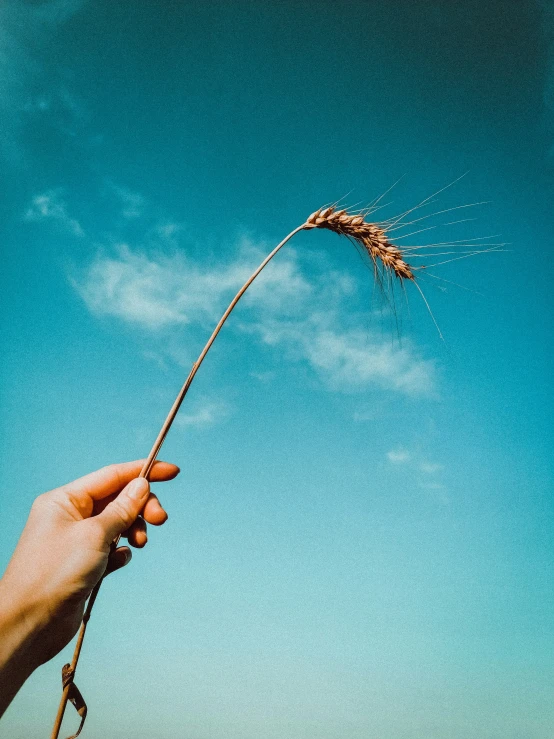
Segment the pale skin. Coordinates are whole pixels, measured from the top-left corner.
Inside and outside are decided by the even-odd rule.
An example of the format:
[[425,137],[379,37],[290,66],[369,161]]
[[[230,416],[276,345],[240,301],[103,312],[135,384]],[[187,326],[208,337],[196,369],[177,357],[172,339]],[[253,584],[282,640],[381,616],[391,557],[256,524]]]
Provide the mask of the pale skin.
[[[150,488],[148,481],[138,477],[144,460],[108,466],[40,496],[35,501],[13,556],[0,583],[0,717],[26,680],[36,668],[56,655],[73,638],[79,627],[88,595],[106,571],[112,572],[126,565],[131,560],[131,550],[126,546],[120,547],[109,556],[111,543],[119,535],[125,536],[131,546],[143,548],[147,541],[147,524],[158,526],[167,521],[167,514]],[[159,461],[153,465],[149,478],[153,482],[167,481],[179,474],[179,468],[172,464]]]

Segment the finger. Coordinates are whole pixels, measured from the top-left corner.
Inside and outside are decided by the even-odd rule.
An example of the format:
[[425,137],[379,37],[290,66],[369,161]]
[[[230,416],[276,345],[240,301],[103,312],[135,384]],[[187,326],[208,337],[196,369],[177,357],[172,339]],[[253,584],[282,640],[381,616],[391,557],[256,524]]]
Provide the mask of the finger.
[[140,515],[124,534],[128,540],[129,544],[137,548],[141,548],[145,546],[147,542],[147,525],[144,519]]
[[136,478],[129,483],[116,498],[109,503],[103,511],[89,521],[100,528],[106,546],[117,536],[128,530],[137,518],[148,499],[149,493],[149,482],[143,478]]
[[124,546],[116,549],[109,557],[107,569],[105,574],[107,575],[123,567],[129,563],[132,557],[132,553],[128,546]]
[[150,524],[158,526],[164,523],[167,519],[168,515],[159,502],[157,496],[151,493],[142,513],[143,518]]
[[[157,526],[162,524],[168,519],[168,514],[161,505],[156,495],[151,493],[141,514],[146,521],[151,524]],[[118,494],[112,494],[102,499],[94,502],[92,511],[92,515],[98,515]],[[85,517],[89,517],[91,513],[87,513]]]
[[[98,500],[120,491],[132,480],[138,477],[144,464],[145,460],[136,461],[110,465],[71,482],[63,487],[74,495],[86,495],[94,500]],[[149,481],[165,481],[175,478],[180,471],[176,465],[156,460],[148,477]]]

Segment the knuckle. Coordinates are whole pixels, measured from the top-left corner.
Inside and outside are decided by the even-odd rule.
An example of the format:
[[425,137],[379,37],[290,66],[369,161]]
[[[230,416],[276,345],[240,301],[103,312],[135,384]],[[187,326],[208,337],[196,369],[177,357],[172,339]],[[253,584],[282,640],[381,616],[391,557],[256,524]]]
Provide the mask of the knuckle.
[[99,471],[101,478],[110,484],[115,483],[114,488],[119,492],[124,486],[124,480],[122,480],[121,471],[121,465],[117,463],[112,463],[102,467]]
[[113,477],[111,476],[117,477],[118,475],[118,465],[114,463],[113,463],[103,467],[102,471],[106,477]]
[[48,505],[49,497],[49,493],[42,493],[35,498],[31,506],[31,511],[39,511],[43,510]]
[[121,477],[121,464],[113,463],[105,467],[106,475],[115,479],[118,489],[122,489],[124,485],[123,481]]
[[29,520],[42,525],[50,526],[55,520],[60,511],[60,507],[55,496],[55,490],[38,496],[32,502],[29,514]]

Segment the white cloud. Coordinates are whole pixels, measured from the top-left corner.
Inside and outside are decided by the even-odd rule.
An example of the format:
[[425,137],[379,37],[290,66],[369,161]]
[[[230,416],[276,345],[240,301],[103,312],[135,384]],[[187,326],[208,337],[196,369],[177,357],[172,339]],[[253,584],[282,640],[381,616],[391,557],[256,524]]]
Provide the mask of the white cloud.
[[407,465],[409,469],[423,474],[417,482],[417,487],[428,494],[438,502],[442,504],[448,503],[447,488],[443,482],[441,482],[439,473],[444,470],[444,465],[436,462],[421,461],[421,452],[410,450],[403,446],[399,446],[387,452],[386,456],[389,462],[394,465]]
[[[203,325],[215,323],[234,294],[249,276],[261,253],[245,244],[234,261],[216,266],[198,264],[181,253],[170,257],[162,255],[152,258],[145,253],[131,250],[128,245],[119,245],[116,256],[98,255],[81,278],[74,278],[73,283],[91,311],[97,314],[111,315],[153,330],[163,329],[170,325],[197,323]],[[263,302],[267,310],[279,304],[289,305],[310,288],[289,258],[280,265],[272,265],[260,279],[260,283],[243,303],[250,306]]]
[[117,198],[121,205],[121,215],[127,220],[133,220],[141,217],[145,203],[144,197],[139,193],[133,191],[123,186],[110,182],[108,184],[110,189]]
[[175,275],[162,259],[158,264],[142,254],[135,254],[125,245],[120,245],[117,257],[98,257],[90,266],[81,282],[74,279],[73,283],[90,310],[97,315],[110,315],[154,330],[172,324],[189,324],[188,310],[196,307],[199,312],[206,307],[201,305],[201,295],[189,293],[187,301],[175,291]]
[[405,449],[401,448],[388,451],[386,455],[388,460],[393,464],[405,464],[409,462],[412,458],[411,453]]
[[438,463],[421,462],[419,466],[420,471],[430,475],[434,474],[443,470],[443,465]]
[[226,404],[217,402],[204,401],[192,412],[187,414],[181,410],[175,421],[176,425],[183,427],[207,428],[225,419],[229,414],[229,408]]
[[444,470],[444,465],[437,462],[426,462],[421,460],[419,452],[410,450],[405,447],[400,446],[387,452],[386,456],[389,462],[394,465],[405,465],[416,473],[423,473],[423,476],[419,475],[420,479],[416,483],[418,488],[423,491],[434,500],[442,505],[446,505],[449,503],[447,486],[440,479],[439,473]]
[[418,453],[409,450],[404,447],[398,447],[387,452],[386,456],[389,461],[394,464],[404,464],[409,463],[419,471],[424,473],[428,478],[420,483],[421,488],[425,486],[430,487],[441,485],[435,481],[428,480],[429,478],[444,470],[444,465],[436,462],[432,463],[418,460]]
[[[268,266],[248,289],[243,299],[247,305],[255,304],[262,307],[265,313],[277,313],[282,315],[291,311],[293,312],[311,296],[313,289],[311,285],[301,272],[293,254],[280,254],[281,259],[277,259]],[[249,260],[250,265],[255,264],[263,259],[263,253],[257,250],[252,255],[253,259]],[[248,273],[253,272],[252,266],[248,266]]]
[[47,89],[28,98],[21,109],[29,116],[42,116],[36,122],[43,126],[47,123],[74,139],[83,131],[83,124],[88,123],[88,112],[83,102],[63,84],[59,84],[48,82]]
[[[313,275],[308,279],[292,250],[280,254],[261,274],[246,293],[232,322],[233,328],[256,336],[266,345],[275,347],[291,361],[305,361],[331,389],[345,391],[355,391],[373,385],[408,395],[432,395],[436,383],[434,361],[422,358],[411,342],[404,340],[401,346],[357,327],[354,312],[341,310],[343,301],[355,292],[356,286],[351,276],[327,270],[312,269]],[[231,251],[235,257],[219,264],[198,262],[171,248],[171,255],[134,250],[127,245],[118,245],[115,255],[99,254],[84,272],[72,278],[73,284],[91,311],[96,314],[115,317],[160,334],[171,326],[200,325],[207,331],[213,327],[233,296],[268,251],[243,238]]]
[[386,342],[369,339],[364,331],[356,330],[345,331],[325,329],[316,335],[313,343],[306,341],[307,357],[314,367],[328,375],[334,385],[363,386],[373,383],[408,394],[427,394],[431,391],[433,383],[433,363],[420,359],[413,350],[407,347],[395,347]]
[[343,328],[334,311],[311,313],[307,319],[297,321],[265,320],[257,324],[257,328],[264,342],[270,345],[284,345],[294,357],[306,359],[333,389],[360,389],[371,384],[410,395],[428,395],[433,392],[435,381],[435,370],[433,361],[422,359],[412,345],[406,341],[402,347],[375,337],[360,329],[352,328]]
[[74,218],[69,215],[66,204],[63,199],[61,190],[51,190],[44,193],[34,196],[31,203],[24,216],[25,221],[36,222],[46,220],[50,220],[54,222],[61,228],[74,236],[83,237],[84,232],[79,222]]
[[157,225],[154,230],[155,236],[163,241],[172,243],[182,230],[182,225],[178,223],[168,221]]

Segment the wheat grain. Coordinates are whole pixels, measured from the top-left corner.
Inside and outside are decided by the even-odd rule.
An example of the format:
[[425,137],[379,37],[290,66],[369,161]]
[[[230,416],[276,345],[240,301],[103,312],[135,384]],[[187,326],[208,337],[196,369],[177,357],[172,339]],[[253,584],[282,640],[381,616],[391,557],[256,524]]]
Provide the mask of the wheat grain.
[[305,224],[304,228],[322,228],[352,239],[364,248],[376,267],[381,263],[385,269],[392,272],[401,280],[415,280],[415,276],[409,264],[404,260],[402,251],[388,240],[385,230],[377,224],[367,222],[363,213],[349,213],[345,210],[337,210],[333,205],[319,210],[311,214]]

